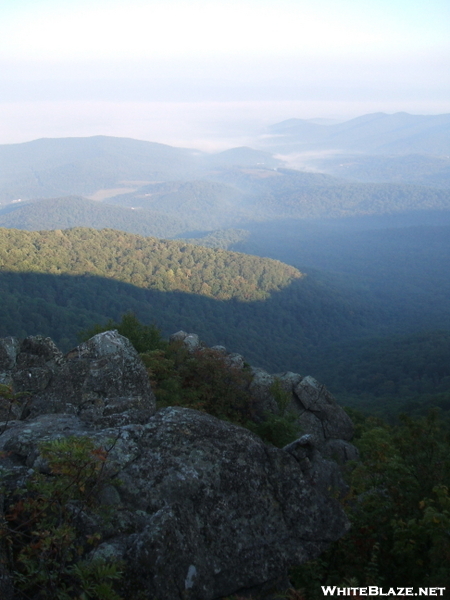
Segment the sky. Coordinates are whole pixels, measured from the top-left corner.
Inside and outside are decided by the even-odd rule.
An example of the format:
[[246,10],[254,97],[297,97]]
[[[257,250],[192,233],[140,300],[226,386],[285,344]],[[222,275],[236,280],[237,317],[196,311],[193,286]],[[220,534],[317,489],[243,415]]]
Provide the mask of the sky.
[[209,150],[247,143],[264,130],[267,125],[291,118],[344,120],[372,112],[409,112],[413,114],[450,113],[450,2],[446,0],[17,0],[0,0],[0,144],[18,143],[42,137],[105,135],[123,136]]

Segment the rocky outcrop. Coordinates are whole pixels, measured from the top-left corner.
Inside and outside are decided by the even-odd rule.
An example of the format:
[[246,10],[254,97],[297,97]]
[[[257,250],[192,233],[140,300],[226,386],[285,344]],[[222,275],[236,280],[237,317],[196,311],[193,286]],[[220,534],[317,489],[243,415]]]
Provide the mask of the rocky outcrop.
[[[289,402],[286,409],[296,414],[300,431],[308,435],[308,446],[317,450],[325,457],[342,464],[350,460],[358,460],[358,450],[349,442],[353,439],[354,429],[351,419],[326,388],[312,377],[290,372],[271,374],[260,368],[251,367],[252,376],[250,389],[254,402],[253,406],[256,419],[264,420],[267,414],[279,413],[280,409],[273,390],[273,386],[277,381],[289,398]],[[171,336],[171,340],[182,341],[191,352],[203,348],[197,334],[188,334],[182,330]],[[229,353],[224,346],[213,346],[215,350],[225,357],[229,364],[238,368],[244,368],[245,362],[241,355],[234,353]],[[313,453],[318,460],[319,454]]]
[[[333,402],[314,381],[295,374],[283,374],[279,379],[291,394],[300,418],[307,413],[312,430],[282,450],[267,445],[246,429],[191,409],[170,407],[155,412],[155,400],[143,365],[128,341],[113,331],[98,335],[63,356],[48,338],[34,337],[19,343],[11,339],[0,341],[1,380],[18,391],[30,394],[21,415],[0,429],[0,451],[5,451],[4,464],[15,479],[25,478],[36,471],[46,473],[49,469],[40,455],[39,443],[64,436],[87,436],[99,446],[109,448],[108,469],[113,478],[97,499],[113,511],[108,522],[84,513],[79,521],[84,535],[100,532],[102,541],[95,555],[124,560],[126,568],[125,582],[130,582],[129,597],[139,590],[144,598],[174,600],[214,600],[228,595],[249,592],[259,594],[274,582],[286,581],[287,567],[314,558],[348,529],[348,521],[330,490],[340,489],[342,483],[336,463],[322,456],[320,449],[343,433],[348,441],[352,430]],[[270,388],[274,377],[256,370],[251,388],[265,410],[278,408]],[[201,345],[197,338],[177,334],[180,340],[197,350]],[[235,366],[244,362],[222,350]]]
[[[109,465],[122,484],[110,487],[102,501],[115,507],[113,522],[103,526],[96,521],[104,541],[97,551],[125,561],[133,589],[143,591],[146,598],[211,600],[278,579],[290,564],[298,564],[315,557],[346,531],[347,522],[337,503],[309,482],[293,453],[266,446],[261,440],[247,430],[191,409],[172,407],[159,411],[145,423],[93,431],[76,415],[43,415],[27,422],[20,422],[0,436],[0,448],[8,452],[10,459],[31,469],[45,469],[39,454],[38,443],[58,436],[89,435],[98,445],[109,446],[116,440],[109,456]],[[94,533],[91,520],[86,517],[84,534]]]
[[50,338],[39,336],[28,337],[19,344],[11,342],[12,337],[0,341],[1,380],[13,386],[15,392],[29,394],[29,398],[19,418],[32,417],[42,414],[55,413],[76,414],[91,424],[99,426],[144,422],[155,412],[155,400],[144,365],[130,342],[115,331],[107,331],[93,337],[64,356],[56,347]]
[[325,387],[310,376],[303,377],[297,373],[288,372],[275,375],[270,374],[260,369],[253,369],[253,377],[251,388],[257,412],[263,419],[265,414],[280,411],[273,392],[273,385],[277,380],[290,399],[287,409],[296,414],[300,430],[309,436],[309,444],[317,449],[325,456],[341,463],[359,458],[356,448],[350,443],[355,429],[350,418]]

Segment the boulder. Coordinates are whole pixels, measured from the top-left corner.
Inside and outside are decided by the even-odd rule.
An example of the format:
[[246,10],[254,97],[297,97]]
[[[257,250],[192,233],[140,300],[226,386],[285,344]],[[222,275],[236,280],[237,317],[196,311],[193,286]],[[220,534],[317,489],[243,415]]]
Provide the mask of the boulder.
[[298,462],[306,478],[313,486],[324,494],[328,494],[337,497],[342,497],[346,495],[349,489],[343,478],[341,471],[337,462],[325,459],[322,454],[316,447],[314,437],[310,434],[305,434],[300,438],[288,445],[284,447],[284,450],[292,455]]
[[[155,411],[155,398],[151,388],[146,370],[136,351],[129,341],[114,330],[101,333],[81,344],[64,356],[56,347],[50,338],[39,336],[28,337],[21,343],[15,355],[10,351],[9,371],[3,371],[2,379],[10,381],[15,392],[29,394],[29,399],[20,418],[31,417],[51,413],[69,413],[78,415],[83,419],[101,426],[137,422],[145,422]],[[8,348],[16,348],[16,345],[10,343]]]
[[[143,598],[163,598],[167,600],[213,600],[250,590],[257,592],[275,581],[286,581],[287,567],[314,558],[348,530],[348,522],[338,503],[325,493],[326,475],[319,477],[304,466],[304,457],[294,447],[283,450],[267,446],[248,430],[191,409],[171,407],[159,411],[145,423],[95,429],[77,415],[50,414],[17,423],[0,437],[0,450],[6,451],[10,460],[27,468],[46,472],[46,466],[39,455],[39,441],[70,435],[87,435],[99,445],[109,447],[108,468],[121,484],[112,482],[99,496],[100,501],[115,508],[110,519],[104,523],[86,514],[81,521],[85,536],[100,530],[102,542],[95,554],[124,560],[126,567],[125,581],[131,582],[127,598],[140,591]],[[313,468],[319,469],[319,464],[313,460]]]
[[268,373],[264,369],[252,367],[251,369],[252,377],[249,390],[253,398],[253,409],[255,414],[255,418],[259,420],[263,420],[267,413],[278,413],[279,408],[275,399],[272,393],[271,388],[275,380],[275,376]]
[[325,386],[316,381],[312,376],[306,376],[294,387],[294,397],[300,412],[299,422],[302,423],[303,415],[308,412],[308,419],[313,415],[318,421],[315,433],[318,443],[332,438],[336,439],[351,440],[354,434],[354,429],[352,421],[345,411],[340,407]]
[[189,351],[193,352],[201,348],[201,343],[197,334],[191,333],[189,334],[181,330],[171,335],[169,339],[171,342],[178,341],[182,342],[187,347]]
[[16,338],[12,337],[0,338],[0,384],[9,385],[12,383],[11,372],[16,363],[17,355],[20,350],[20,341]]
[[314,447],[330,458],[338,457],[339,462],[343,462],[357,458],[357,450],[350,444],[354,431],[353,423],[347,414],[325,387],[310,376],[303,377],[297,373],[289,372],[273,375],[259,368],[252,368],[253,379],[250,385],[250,390],[254,400],[254,408],[257,418],[263,418],[268,413],[279,413],[280,409],[273,393],[273,386],[276,380],[291,399],[285,410],[296,413],[299,427],[301,431],[312,436],[314,441]]

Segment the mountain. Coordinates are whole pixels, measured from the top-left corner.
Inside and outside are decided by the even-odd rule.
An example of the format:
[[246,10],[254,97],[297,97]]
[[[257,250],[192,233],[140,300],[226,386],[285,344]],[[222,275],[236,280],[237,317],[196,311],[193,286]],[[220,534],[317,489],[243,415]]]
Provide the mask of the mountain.
[[167,145],[132,139],[101,136],[84,138],[41,139],[19,144],[0,145],[0,204],[19,199],[45,198],[72,195],[91,195],[102,190],[112,190],[112,195],[120,192],[121,188],[134,189],[146,183],[196,178],[207,170],[237,164],[245,166],[262,166],[274,167],[282,163],[267,152],[245,148],[238,148],[215,154],[206,154],[196,150],[172,147]]
[[200,232],[208,232],[233,227],[248,228],[251,223],[276,221],[282,219],[316,219],[333,218],[337,222],[345,218],[367,215],[403,215],[416,212],[420,221],[426,211],[450,211],[450,194],[448,190],[413,185],[353,183],[322,174],[301,172],[287,169],[272,170],[232,168],[214,172],[215,180],[174,181],[146,184],[131,192],[119,194],[102,202],[75,196],[9,203],[0,210],[0,226],[31,230],[56,229],[84,226],[98,228],[112,228],[142,235],[153,235],[161,237],[199,237]]
[[[341,294],[350,302],[358,297],[366,298],[369,306],[381,306],[390,314],[380,318],[378,331],[373,328],[358,340],[345,341],[345,336],[327,346],[327,350],[315,361],[313,373],[331,389],[342,402],[374,411],[394,412],[407,401],[421,394],[438,394],[450,391],[450,370],[448,364],[450,336],[450,311],[448,301],[450,291],[450,213],[432,213],[428,215],[425,210],[423,221],[436,217],[435,225],[423,225],[416,213],[402,215],[402,219],[371,217],[341,220],[337,223],[332,220],[309,221],[293,220],[247,225],[246,235],[228,247],[244,252],[275,258],[293,265],[309,275],[316,273],[330,293]],[[354,310],[352,327],[366,321],[367,315]],[[382,318],[387,329],[380,328]],[[445,403],[447,399],[441,398],[438,403]],[[404,366],[408,360],[411,367]]]
[[25,203],[17,203],[9,205],[0,211],[0,227],[22,229],[33,231],[44,230],[65,229],[77,227],[89,227],[97,229],[109,228],[147,236],[172,237],[185,231],[187,226],[186,219],[182,220],[177,219],[175,215],[167,215],[150,210],[142,211],[120,206],[113,206],[81,197],[71,196],[61,198],[43,199]]
[[417,224],[413,226],[397,227],[370,228],[370,219],[365,219],[359,230],[356,225],[334,226],[332,222],[291,220],[248,225],[246,238],[232,245],[233,249],[261,256],[268,256],[293,265],[303,272],[309,273],[316,270],[325,275],[354,294],[358,288],[368,293],[372,302],[378,301],[397,310],[396,325],[406,333],[413,329],[450,329],[450,309],[447,299],[450,293],[450,221],[445,225],[425,226]]
[[209,344],[230,344],[256,364],[274,371],[284,368],[311,372],[329,343],[363,337],[372,333],[387,334],[394,325],[397,313],[375,301],[361,289],[348,288],[312,272],[304,276],[295,268],[275,261],[222,250],[212,250],[181,242],[157,240],[110,230],[99,231],[80,228],[74,230],[34,232],[0,229],[0,282],[2,309],[0,316],[0,336],[43,333],[51,336],[65,347],[73,345],[80,330],[112,318],[118,320],[123,313],[132,310],[143,322],[159,324],[165,334],[182,329],[196,331]]
[[[342,382],[363,342],[369,346],[381,337],[387,345],[392,336],[409,336],[450,330],[448,263],[450,210],[447,158],[429,155],[340,154],[341,163],[334,163],[335,172],[366,181],[351,181],[327,174],[287,168],[269,153],[240,147],[214,155],[132,140],[98,137],[75,140],[45,140],[2,147],[5,159],[1,164],[0,193],[7,200],[0,211],[0,225],[31,230],[60,230],[35,234],[1,230],[0,239],[5,242],[1,278],[2,309],[0,328],[3,334],[46,333],[67,347],[75,342],[77,331],[132,310],[146,323],[156,322],[168,334],[180,328],[198,332],[207,343],[232,345],[255,363],[273,371],[282,368],[313,373],[331,387],[353,395],[355,388]],[[430,121],[402,116],[370,115],[349,123],[331,124],[288,121],[275,134],[287,139],[293,128],[312,141],[319,134],[328,143],[332,137],[353,143],[360,138],[381,148],[432,131]],[[258,259],[197,249],[184,240],[170,243],[131,236],[123,231],[144,235],[185,238],[207,246],[224,247],[262,256]],[[15,184],[25,190],[65,191],[60,197],[14,196]],[[91,230],[60,231],[78,225],[91,226]],[[92,199],[73,196],[77,188]],[[264,262],[267,256],[289,264]],[[397,388],[413,390],[414,386],[402,383]],[[432,392],[443,391],[436,382]],[[433,377],[437,383],[447,375]]]
[[[305,219],[330,217],[341,218],[353,215],[386,214],[417,210],[448,210],[450,203],[447,182],[450,178],[447,158],[418,157],[407,164],[405,157],[397,157],[397,163],[384,159],[376,165],[367,160],[359,169],[369,171],[369,175],[360,174],[359,179],[370,179],[370,172],[378,170],[378,181],[391,179],[392,183],[354,182],[324,174],[287,169],[269,153],[244,147],[209,155],[195,151],[135,140],[99,136],[90,138],[45,139],[27,143],[0,146],[0,223],[10,227],[47,228],[91,225],[95,227],[107,226],[145,234],[156,234],[166,237],[181,235],[190,236],[198,232],[241,226],[246,222],[288,218]],[[386,115],[370,115],[346,123],[327,125],[291,120],[279,126],[283,138],[290,131],[327,132],[327,138],[355,135],[355,130],[365,131],[366,137],[376,130],[375,123],[381,122],[393,137],[393,127]],[[110,209],[110,214],[103,208],[72,200],[49,205],[46,218],[46,205],[29,204],[30,200],[75,196],[87,196],[102,203],[149,211],[154,214],[140,212],[139,218]],[[329,168],[348,177],[350,159],[338,167],[330,163]],[[394,174],[398,172],[396,164],[402,160],[403,177]],[[428,183],[436,187],[406,184],[413,179],[419,184]],[[173,218],[172,226],[163,215]],[[155,224],[147,226],[151,217]]]
[[276,152],[288,152],[312,150],[328,150],[350,152],[364,152],[372,154],[429,154],[440,156],[450,154],[450,114],[436,115],[413,115],[403,112],[394,114],[376,113],[362,116],[342,123],[325,125],[299,119],[292,119],[270,126],[261,140],[261,146]]
[[305,219],[334,217],[339,218],[355,215],[389,214],[417,210],[450,210],[450,194],[448,190],[409,185],[354,183],[319,173],[307,173],[290,169],[232,168],[215,171],[209,175],[215,181],[171,182],[148,184],[135,191],[109,198],[108,203],[150,209],[194,221],[197,229],[214,229],[241,226],[246,222],[268,221],[286,218]]
[[[132,310],[144,323],[155,323],[166,335],[178,330],[197,331],[208,344],[232,346],[258,366],[277,372],[281,369],[314,374],[346,404],[391,412],[419,394],[441,394],[449,391],[450,373],[448,366],[450,315],[448,304],[449,286],[449,228],[406,228],[395,231],[321,231],[305,223],[292,238],[294,223],[280,222],[280,231],[271,233],[266,223],[258,231],[234,232],[241,245],[265,255],[290,257],[294,264],[303,257],[305,268],[297,269],[276,260],[196,246],[182,241],[166,241],[109,230],[76,229],[34,232],[0,229],[0,293],[2,308],[0,315],[0,336],[36,334],[50,335],[66,350],[75,344],[80,331],[112,319],[119,320],[123,314]],[[410,370],[404,368],[402,356],[414,356]],[[398,348],[398,360],[389,359],[391,348]],[[418,406],[425,406],[428,400],[421,399]],[[445,398],[434,401],[445,405]],[[321,271],[306,265],[320,266]]]
[[135,182],[160,180],[184,177],[196,168],[198,151],[171,147],[166,145],[130,139],[101,136],[86,138],[41,139],[25,143],[0,146],[0,202],[19,198],[26,199],[41,197],[55,197],[74,194],[88,195],[104,188],[124,187],[133,187]]
[[247,201],[246,194],[235,186],[217,181],[195,180],[197,181],[172,181],[149,184],[141,187],[136,191],[118,195],[106,201],[111,204],[154,211],[185,221],[185,233],[191,229],[203,229],[208,230],[231,226],[251,217],[246,205]]
[[450,189],[450,156],[437,156],[415,154],[401,155],[391,155],[340,154],[336,155],[321,155],[307,158],[307,167],[319,170],[331,175],[355,181],[366,182],[405,183],[446,189]]

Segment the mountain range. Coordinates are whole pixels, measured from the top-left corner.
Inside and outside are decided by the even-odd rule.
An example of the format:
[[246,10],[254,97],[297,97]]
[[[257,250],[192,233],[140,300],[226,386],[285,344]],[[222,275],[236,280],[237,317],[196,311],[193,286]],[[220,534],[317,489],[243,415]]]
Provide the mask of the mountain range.
[[[385,406],[398,404],[401,395],[450,393],[450,374],[441,366],[448,363],[447,334],[450,330],[448,261],[450,254],[450,161],[441,151],[448,136],[448,114],[434,117],[376,114],[337,124],[294,119],[274,126],[250,148],[235,148],[213,154],[136,140],[104,137],[59,139],[0,146],[0,228],[0,240],[3,250],[0,333],[7,336],[43,332],[67,347],[76,342],[77,331],[133,310],[146,324],[155,321],[167,334],[181,328],[197,331],[208,344],[224,343],[249,357],[253,363],[273,371],[281,367],[312,374],[352,402],[384,397]],[[399,364],[395,375],[382,359],[390,342],[415,357],[417,380]],[[439,345],[439,360],[424,350],[431,342]],[[143,236],[180,239],[173,242],[151,241]],[[198,246],[241,252],[221,254]],[[345,377],[353,368],[355,378]],[[264,262],[267,257],[283,262]],[[277,284],[267,287],[268,278]]]
[[450,114],[434,115],[413,115],[403,112],[390,115],[383,113],[369,114],[336,124],[322,124],[300,119],[290,119],[268,127],[264,140],[267,147],[280,152],[304,149],[309,150],[326,150],[360,152],[375,154],[401,155],[408,154],[428,154],[441,156],[450,154]]

